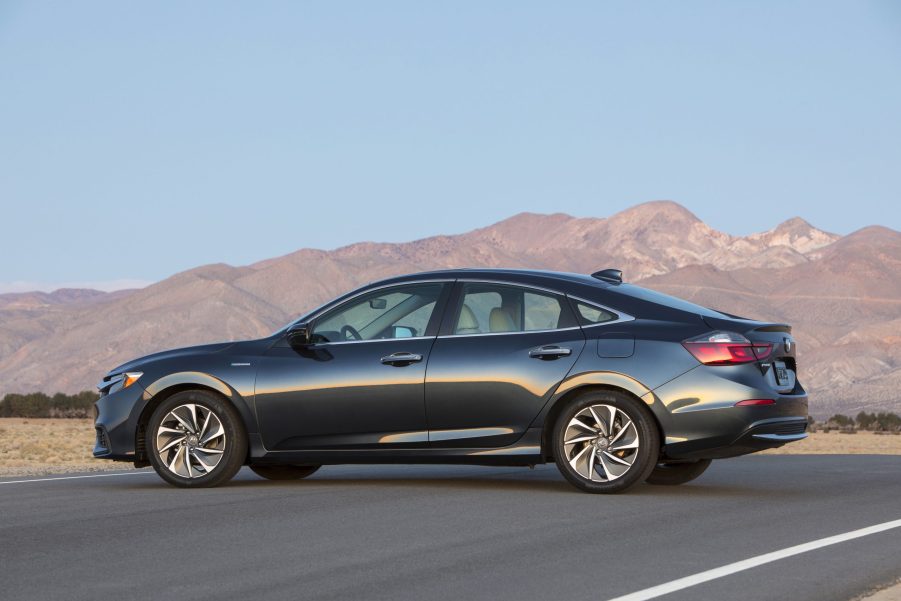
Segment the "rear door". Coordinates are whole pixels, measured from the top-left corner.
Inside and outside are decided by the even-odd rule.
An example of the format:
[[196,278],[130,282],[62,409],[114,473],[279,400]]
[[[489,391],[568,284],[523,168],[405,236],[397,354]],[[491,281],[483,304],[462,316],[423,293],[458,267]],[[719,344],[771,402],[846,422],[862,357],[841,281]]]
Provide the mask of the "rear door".
[[434,448],[449,447],[489,448],[509,445],[519,439],[572,367],[585,346],[585,339],[564,296],[548,291],[507,284],[471,281],[458,283],[439,335],[432,349],[426,376],[425,394],[430,446]]

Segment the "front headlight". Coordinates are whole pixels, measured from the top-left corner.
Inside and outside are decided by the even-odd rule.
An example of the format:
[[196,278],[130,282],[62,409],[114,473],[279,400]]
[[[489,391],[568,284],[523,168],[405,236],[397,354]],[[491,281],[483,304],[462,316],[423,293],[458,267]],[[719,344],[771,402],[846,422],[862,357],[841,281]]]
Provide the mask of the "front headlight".
[[123,372],[125,373],[116,374],[106,378],[96,386],[102,394],[110,394],[129,387],[138,381],[144,372]]
[[122,388],[127,388],[136,382],[144,374],[141,372],[127,372],[124,374],[123,384]]

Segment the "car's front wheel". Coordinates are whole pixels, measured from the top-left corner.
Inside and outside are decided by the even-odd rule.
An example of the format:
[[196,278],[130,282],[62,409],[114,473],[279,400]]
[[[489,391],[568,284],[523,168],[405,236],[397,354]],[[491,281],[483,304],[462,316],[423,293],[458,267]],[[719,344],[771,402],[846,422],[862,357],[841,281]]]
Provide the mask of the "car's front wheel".
[[154,410],[147,427],[147,453],[152,466],[163,479],[177,487],[213,487],[225,483],[236,474],[244,462],[247,454],[247,439],[241,419],[234,407],[217,394],[201,390],[190,390],[177,393],[165,400]]
[[646,480],[649,484],[660,485],[678,485],[686,483],[695,479],[705,472],[711,463],[710,459],[697,460],[699,461],[680,463],[670,463],[664,462],[657,465]]
[[555,460],[563,476],[572,484],[583,491],[593,493],[619,493],[646,479],[657,462],[660,447],[659,434],[652,414],[642,403],[629,395],[615,391],[592,391],[577,396],[568,402],[557,419],[553,433]]

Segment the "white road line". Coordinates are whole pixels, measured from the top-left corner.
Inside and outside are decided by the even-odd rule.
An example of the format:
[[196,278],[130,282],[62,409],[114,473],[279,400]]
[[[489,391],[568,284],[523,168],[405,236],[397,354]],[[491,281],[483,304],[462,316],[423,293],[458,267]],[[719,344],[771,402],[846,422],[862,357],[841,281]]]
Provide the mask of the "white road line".
[[608,601],[642,601],[652,599],[768,563],[843,542],[901,527],[901,519],[899,519],[806,543],[761,555],[702,572],[629,594],[612,599]]
[[106,474],[96,474],[90,475],[70,476],[34,479],[11,481],[4,481],[0,482],[0,485],[7,484],[14,484],[36,482],[43,482],[61,480],[65,480],[91,478],[105,477],[124,476],[147,474],[155,473],[151,470],[145,471],[136,471],[120,473]]

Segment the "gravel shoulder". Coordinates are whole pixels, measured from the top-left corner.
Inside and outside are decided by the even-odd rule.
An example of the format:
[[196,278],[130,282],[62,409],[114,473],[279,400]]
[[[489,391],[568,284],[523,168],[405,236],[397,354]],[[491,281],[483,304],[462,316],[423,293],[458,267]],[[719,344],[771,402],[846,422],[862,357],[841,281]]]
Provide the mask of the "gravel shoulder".
[[901,580],[892,585],[861,597],[856,598],[854,601],[901,601]]

